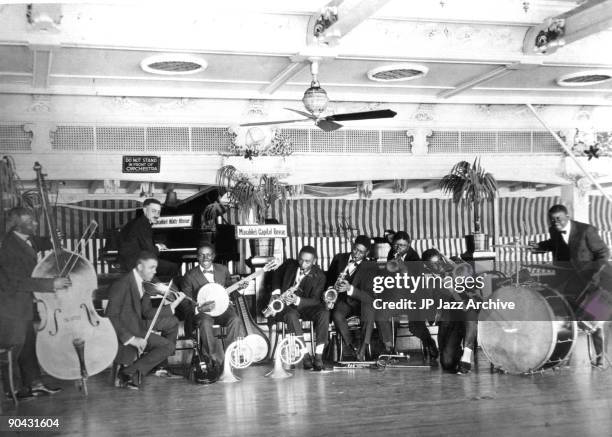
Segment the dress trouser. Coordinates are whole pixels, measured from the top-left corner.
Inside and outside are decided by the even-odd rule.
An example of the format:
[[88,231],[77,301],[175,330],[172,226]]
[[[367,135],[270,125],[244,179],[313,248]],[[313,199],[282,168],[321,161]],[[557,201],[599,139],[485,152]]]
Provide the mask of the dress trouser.
[[143,375],[147,374],[156,366],[164,361],[168,357],[174,354],[178,330],[178,320],[173,316],[171,317],[162,317],[158,318],[154,330],[161,331],[161,336],[153,333],[149,337],[147,341],[147,346],[144,354],[130,365],[124,368],[123,372],[128,375],[132,375],[138,371]]
[[[428,329],[425,321],[409,321],[408,328],[411,333],[422,341],[423,345],[427,347],[434,343],[434,341]],[[392,344],[393,340],[391,321],[377,321],[376,322],[381,338],[385,344]]]
[[[5,344],[0,337],[0,344],[3,346],[13,346],[13,351],[12,356],[14,369],[19,368],[22,386],[29,387],[34,383],[40,381],[40,370],[36,354],[36,336],[32,320],[26,320],[7,318],[0,321],[2,336],[6,335],[9,329],[12,333],[11,337],[16,340],[11,344]],[[6,391],[9,386],[8,379],[8,367],[6,363],[2,363],[2,383]]]
[[298,310],[295,306],[287,306],[273,318],[277,321],[282,321],[287,324],[288,332],[294,333],[298,336],[303,336],[302,324],[300,319],[314,322],[315,326],[316,344],[320,344],[327,345],[328,341],[329,321],[329,312],[327,307],[323,304],[305,307]]
[[237,337],[244,337],[246,334],[242,321],[231,304],[224,313],[216,317],[212,317],[206,314],[198,314],[196,317],[200,332],[201,344],[202,352],[218,362],[223,364],[224,356],[224,349],[221,342],[214,334],[213,325],[218,324],[227,328],[226,345],[229,345],[235,341]]
[[[353,345],[351,340],[347,318],[351,316],[361,316],[361,303],[359,300],[348,297],[345,299],[338,299],[332,312],[332,319],[335,326],[341,337],[347,345],[358,346]],[[367,334],[372,331],[367,329],[368,325],[372,325],[372,321],[368,321],[362,320],[362,325],[361,329],[362,333],[362,342],[365,344],[369,344],[371,340]]]

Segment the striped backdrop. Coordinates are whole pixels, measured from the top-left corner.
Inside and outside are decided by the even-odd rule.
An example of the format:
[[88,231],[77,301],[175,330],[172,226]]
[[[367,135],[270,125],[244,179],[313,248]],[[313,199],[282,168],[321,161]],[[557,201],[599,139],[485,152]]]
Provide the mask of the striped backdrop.
[[[313,245],[319,252],[319,264],[326,269],[334,254],[349,250],[351,239],[360,234],[382,236],[385,229],[404,229],[414,238],[413,247],[420,253],[427,248],[436,247],[448,256],[458,255],[465,251],[463,235],[470,232],[471,218],[449,199],[410,199],[348,200],[327,199],[298,199],[275,203],[271,209],[271,216],[288,226],[289,238],[285,240],[283,249],[285,256],[294,257],[303,245]],[[92,218],[100,224],[93,242],[87,248],[86,255],[102,273],[107,271],[107,266],[102,265],[98,259],[99,250],[104,244],[105,232],[121,226],[134,216],[134,211],[117,212],[112,210],[127,210],[140,208],[140,202],[131,200],[80,201],[73,205],[110,211],[83,211],[57,206],[55,210],[59,229],[66,235],[69,247],[73,247]],[[535,198],[497,198],[499,215],[497,235],[501,244],[511,243],[518,237],[523,245],[530,240],[547,239],[547,211],[553,204],[560,203],[560,197],[551,196]],[[597,227],[608,246],[612,248],[612,207],[604,198],[594,196],[591,200],[591,221]],[[483,231],[491,235],[493,228],[493,207],[489,204],[484,211]],[[549,255],[526,254],[518,254],[524,262],[539,263],[549,261]],[[517,256],[512,248],[498,249],[498,260],[503,261],[513,261]],[[231,221],[237,223],[237,216],[233,216]]]

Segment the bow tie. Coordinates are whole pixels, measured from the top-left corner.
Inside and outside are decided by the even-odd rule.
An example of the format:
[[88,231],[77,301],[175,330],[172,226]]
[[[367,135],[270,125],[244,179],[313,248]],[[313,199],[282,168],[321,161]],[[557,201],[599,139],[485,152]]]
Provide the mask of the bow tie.
[[209,273],[213,274],[214,273],[214,269],[213,268],[209,268],[211,269],[203,270],[203,273]]
[[560,234],[567,234],[567,230],[563,230],[558,232],[562,233]]

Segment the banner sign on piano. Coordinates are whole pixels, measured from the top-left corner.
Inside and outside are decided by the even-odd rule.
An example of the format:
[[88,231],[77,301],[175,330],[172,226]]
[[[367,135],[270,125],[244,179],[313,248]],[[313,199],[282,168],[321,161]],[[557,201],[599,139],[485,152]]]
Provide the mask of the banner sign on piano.
[[122,173],[160,173],[161,161],[161,156],[144,156],[124,155],[123,158]]
[[238,225],[236,228],[236,238],[239,239],[268,238],[287,238],[287,225]]
[[155,228],[187,228],[192,227],[193,215],[177,215],[175,216],[167,216],[159,217],[158,222],[151,227]]

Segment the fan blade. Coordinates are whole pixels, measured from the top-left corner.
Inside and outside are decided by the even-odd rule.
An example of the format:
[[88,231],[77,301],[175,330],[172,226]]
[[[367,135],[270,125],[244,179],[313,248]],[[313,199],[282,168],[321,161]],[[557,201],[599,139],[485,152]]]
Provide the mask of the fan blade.
[[309,113],[302,111],[290,108],[283,108],[299,114],[309,118],[310,119],[316,120],[316,117],[313,115]]
[[338,121],[365,120],[368,119],[393,118],[396,114],[396,112],[388,109],[380,110],[360,112],[348,113],[331,115],[324,118],[325,120]]
[[318,121],[315,121],[315,124],[321,129],[326,132],[329,132],[334,131],[342,127],[342,125],[326,119],[322,119]]
[[282,124],[298,122],[303,121],[309,121],[309,119],[296,119],[292,120],[271,121],[259,122],[255,122],[249,123],[239,124],[239,126],[254,126],[267,125]]

